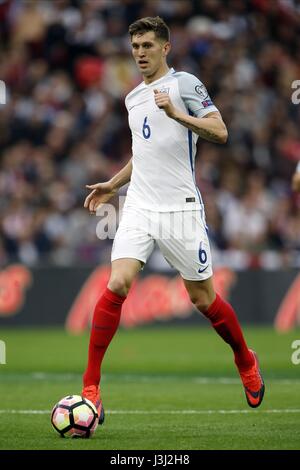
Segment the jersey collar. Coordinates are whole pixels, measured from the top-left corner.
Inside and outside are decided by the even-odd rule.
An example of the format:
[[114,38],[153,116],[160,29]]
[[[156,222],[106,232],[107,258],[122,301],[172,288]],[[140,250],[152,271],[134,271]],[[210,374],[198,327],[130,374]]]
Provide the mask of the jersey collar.
[[149,84],[146,84],[144,81],[144,85],[147,87],[150,87],[160,81],[164,79],[168,76],[174,73],[175,71],[173,67],[171,67],[165,75],[154,81]]

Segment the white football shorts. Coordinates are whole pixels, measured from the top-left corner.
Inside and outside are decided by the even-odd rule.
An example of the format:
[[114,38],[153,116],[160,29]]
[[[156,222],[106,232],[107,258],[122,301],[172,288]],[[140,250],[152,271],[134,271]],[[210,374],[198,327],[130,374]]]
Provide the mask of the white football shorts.
[[156,242],[167,262],[179,272],[183,279],[195,281],[205,280],[212,276],[211,253],[202,210],[170,212],[154,212],[146,209],[127,207],[123,212],[120,223],[113,243],[111,261],[124,258],[134,258],[145,264],[153,250]]

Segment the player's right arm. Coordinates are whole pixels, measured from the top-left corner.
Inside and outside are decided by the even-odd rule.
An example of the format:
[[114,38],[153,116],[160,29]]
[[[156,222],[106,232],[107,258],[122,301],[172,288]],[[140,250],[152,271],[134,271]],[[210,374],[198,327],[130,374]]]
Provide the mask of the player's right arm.
[[300,192],[300,160],[296,168],[296,170],[292,178],[292,189],[297,192]]
[[132,157],[127,164],[115,175],[108,181],[103,183],[99,183],[91,185],[85,185],[88,189],[92,190],[86,198],[84,202],[84,208],[87,208],[91,213],[95,213],[99,206],[107,202],[116,194],[119,189],[130,181],[132,172]]

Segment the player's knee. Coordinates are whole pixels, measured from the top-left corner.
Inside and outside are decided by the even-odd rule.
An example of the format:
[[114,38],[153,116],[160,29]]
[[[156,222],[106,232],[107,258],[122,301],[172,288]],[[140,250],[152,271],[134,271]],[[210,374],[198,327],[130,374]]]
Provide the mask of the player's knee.
[[208,302],[202,301],[198,302],[195,305],[199,311],[203,313],[204,314],[208,309],[210,305],[211,304],[207,301]]
[[211,301],[207,292],[203,291],[204,292],[199,292],[190,294],[190,298],[192,302],[199,311],[203,313],[206,312],[209,307],[211,303]]
[[128,293],[131,285],[131,282],[124,276],[118,275],[116,276],[112,276],[109,281],[108,286],[109,289],[113,292],[119,295],[123,296],[127,296]]

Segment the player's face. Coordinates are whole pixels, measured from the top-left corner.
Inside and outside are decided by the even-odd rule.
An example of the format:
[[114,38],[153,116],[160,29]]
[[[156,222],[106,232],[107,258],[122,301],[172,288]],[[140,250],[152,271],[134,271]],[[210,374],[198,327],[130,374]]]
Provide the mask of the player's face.
[[132,50],[133,56],[139,69],[143,76],[148,77],[155,75],[158,70],[165,64],[165,60],[170,47],[169,42],[164,42],[156,38],[154,31],[150,31],[142,34],[137,34],[132,37]]

